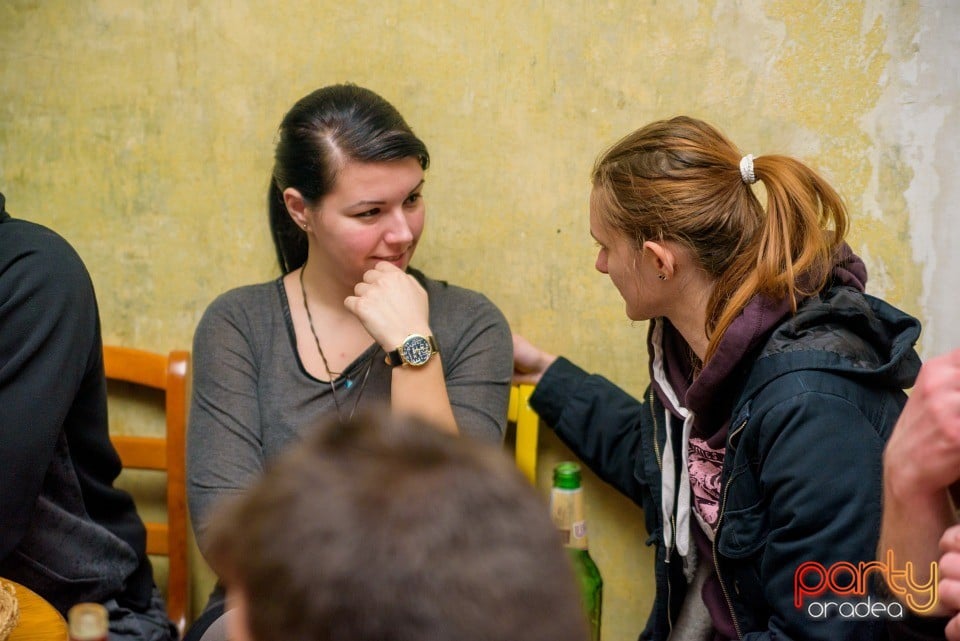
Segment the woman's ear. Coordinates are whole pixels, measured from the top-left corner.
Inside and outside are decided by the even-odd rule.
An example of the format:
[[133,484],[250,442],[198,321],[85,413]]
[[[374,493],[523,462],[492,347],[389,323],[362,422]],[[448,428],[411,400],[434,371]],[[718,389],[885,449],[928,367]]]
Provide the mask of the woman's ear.
[[301,193],[296,188],[288,187],[282,193],[286,208],[289,214],[297,226],[303,229],[309,229],[309,217],[306,208],[306,202]]
[[672,245],[667,243],[652,241],[645,241],[642,248],[649,251],[653,261],[652,265],[656,271],[657,277],[661,280],[672,278],[675,274],[677,263],[677,256]]

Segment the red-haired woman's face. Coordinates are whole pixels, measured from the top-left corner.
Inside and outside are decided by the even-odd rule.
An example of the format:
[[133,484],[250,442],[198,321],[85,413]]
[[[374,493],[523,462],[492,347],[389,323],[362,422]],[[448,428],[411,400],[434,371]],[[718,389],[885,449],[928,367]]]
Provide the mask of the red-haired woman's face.
[[600,212],[598,201],[595,191],[590,200],[590,232],[598,246],[598,253],[594,267],[601,273],[608,275],[624,300],[626,315],[632,320],[647,320],[664,314],[664,302],[656,293],[664,290],[644,281],[656,277],[656,269],[651,270],[644,262],[645,257],[630,240],[608,226]]

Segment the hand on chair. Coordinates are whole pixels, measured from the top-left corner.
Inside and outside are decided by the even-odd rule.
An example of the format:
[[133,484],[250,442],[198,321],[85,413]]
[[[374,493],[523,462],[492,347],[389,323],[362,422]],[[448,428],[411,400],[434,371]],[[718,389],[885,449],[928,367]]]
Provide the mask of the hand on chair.
[[515,384],[529,383],[534,384],[538,383],[543,374],[558,357],[539,349],[522,336],[513,334],[514,370],[512,381]]

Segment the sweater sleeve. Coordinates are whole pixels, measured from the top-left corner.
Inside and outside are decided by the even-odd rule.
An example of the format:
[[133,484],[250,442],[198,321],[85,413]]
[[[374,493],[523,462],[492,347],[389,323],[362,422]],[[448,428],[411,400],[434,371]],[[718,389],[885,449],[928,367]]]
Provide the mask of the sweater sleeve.
[[92,282],[80,258],[62,238],[44,228],[14,221],[5,223],[0,231],[0,524],[0,561],[17,547],[29,524],[60,434],[88,368],[101,362],[92,356],[100,349],[98,315]]
[[512,341],[510,328],[503,314],[491,301],[481,294],[443,284],[444,291],[435,289],[431,292],[431,323],[440,345],[447,391],[453,413],[461,433],[481,440],[498,443],[503,442],[513,366]]
[[200,549],[204,550],[206,526],[216,503],[227,496],[236,495],[247,489],[262,472],[264,460],[258,388],[258,358],[249,338],[252,334],[247,316],[224,295],[211,304],[201,319],[195,332],[193,344],[193,389],[187,441],[187,469],[188,501],[192,522]]

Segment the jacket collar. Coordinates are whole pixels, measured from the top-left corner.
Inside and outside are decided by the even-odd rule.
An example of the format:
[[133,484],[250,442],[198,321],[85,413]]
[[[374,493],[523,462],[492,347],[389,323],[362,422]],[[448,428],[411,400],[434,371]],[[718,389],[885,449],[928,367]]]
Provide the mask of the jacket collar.
[[[693,434],[709,439],[711,447],[721,447],[725,441],[727,425],[734,403],[749,372],[774,330],[792,316],[789,301],[772,299],[758,294],[747,305],[727,330],[715,354],[699,374],[694,379],[691,352],[683,339],[666,318],[652,320],[648,337],[648,351],[652,356],[657,348],[663,356],[655,366],[655,358],[650,359],[650,379],[659,398],[677,418],[685,418],[687,410],[695,415]],[[845,242],[837,248],[828,288],[842,284],[862,292],[867,279],[866,266]]]

